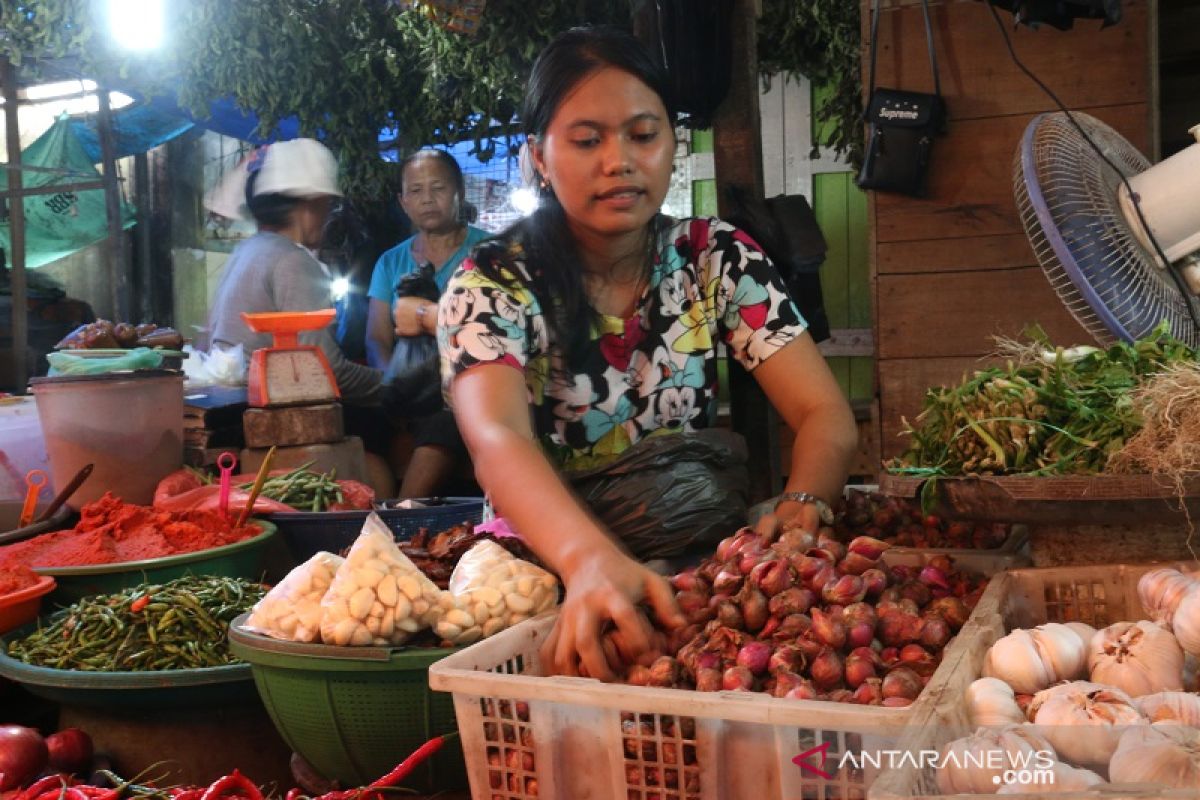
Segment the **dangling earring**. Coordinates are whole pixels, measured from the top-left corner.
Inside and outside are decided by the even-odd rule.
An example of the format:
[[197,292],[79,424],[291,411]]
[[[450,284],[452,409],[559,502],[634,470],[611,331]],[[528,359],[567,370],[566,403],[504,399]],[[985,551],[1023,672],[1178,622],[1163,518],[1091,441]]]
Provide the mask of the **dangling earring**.
[[540,184],[541,188],[545,191],[550,191],[550,183],[547,177],[543,176],[541,177]]

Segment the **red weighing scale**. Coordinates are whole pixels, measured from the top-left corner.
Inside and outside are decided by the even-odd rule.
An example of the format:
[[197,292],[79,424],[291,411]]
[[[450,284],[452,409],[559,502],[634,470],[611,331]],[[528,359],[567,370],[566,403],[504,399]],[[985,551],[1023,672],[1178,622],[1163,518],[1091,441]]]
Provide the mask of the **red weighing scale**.
[[273,334],[274,345],[253,351],[248,375],[247,402],[253,407],[279,406],[335,402],[341,397],[329,363],[318,346],[300,344],[297,337],[300,332],[324,328],[334,320],[336,312],[333,308],[307,312],[276,312],[242,313],[242,318],[253,332]]

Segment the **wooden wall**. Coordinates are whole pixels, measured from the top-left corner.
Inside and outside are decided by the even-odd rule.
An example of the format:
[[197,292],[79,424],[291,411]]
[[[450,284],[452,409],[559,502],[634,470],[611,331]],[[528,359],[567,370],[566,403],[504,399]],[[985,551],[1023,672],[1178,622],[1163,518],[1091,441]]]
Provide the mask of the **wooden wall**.
[[[927,387],[957,382],[965,371],[976,369],[991,348],[993,334],[1016,336],[1027,323],[1040,323],[1054,340],[1067,344],[1091,341],[1051,290],[1028,244],[1012,196],[1012,157],[1022,132],[1035,114],[1053,110],[1053,102],[1012,63],[987,5],[979,0],[950,0],[930,4],[943,85],[950,118],[948,134],[936,142],[928,199],[869,192],[868,204],[882,448],[885,458],[904,450],[900,417],[914,418]],[[1012,28],[1012,15],[1000,11],[1019,58],[1071,108],[1086,111],[1110,124],[1150,156],[1153,150],[1152,81],[1154,0],[1124,0],[1124,21],[1102,31],[1097,21],[1079,21],[1073,30]],[[885,2],[879,26],[878,79],[879,86],[924,91],[932,90],[920,4]],[[870,1],[862,3],[865,78],[869,57]]]

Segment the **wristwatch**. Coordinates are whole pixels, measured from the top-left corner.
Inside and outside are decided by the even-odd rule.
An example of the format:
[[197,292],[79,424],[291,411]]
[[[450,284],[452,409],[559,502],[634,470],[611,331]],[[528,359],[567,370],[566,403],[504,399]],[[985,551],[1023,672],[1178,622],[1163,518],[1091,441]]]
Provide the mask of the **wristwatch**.
[[784,492],[779,497],[775,507],[786,501],[791,501],[806,504],[811,504],[815,506],[818,512],[820,522],[825,525],[832,525],[834,521],[834,516],[831,508],[828,503],[812,494],[805,492]]

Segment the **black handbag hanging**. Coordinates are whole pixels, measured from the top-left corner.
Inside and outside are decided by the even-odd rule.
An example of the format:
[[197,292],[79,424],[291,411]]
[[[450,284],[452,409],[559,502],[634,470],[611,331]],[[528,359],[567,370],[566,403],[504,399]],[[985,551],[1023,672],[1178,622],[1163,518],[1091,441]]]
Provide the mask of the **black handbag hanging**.
[[934,87],[933,94],[876,87],[877,32],[880,14],[880,0],[873,0],[871,35],[870,91],[865,116],[868,129],[863,165],[856,182],[859,188],[897,193],[920,197],[925,195],[934,138],[944,132],[946,119],[945,103],[942,97],[932,28],[927,0],[921,0]]

